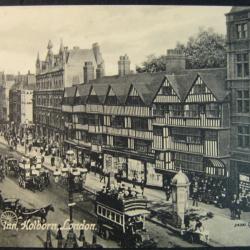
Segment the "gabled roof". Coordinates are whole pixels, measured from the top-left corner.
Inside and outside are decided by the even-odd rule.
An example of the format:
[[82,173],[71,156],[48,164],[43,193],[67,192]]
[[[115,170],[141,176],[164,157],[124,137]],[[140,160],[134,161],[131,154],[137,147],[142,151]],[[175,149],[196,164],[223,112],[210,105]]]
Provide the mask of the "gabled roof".
[[121,104],[125,103],[127,95],[128,95],[131,84],[110,84],[110,86],[113,90],[118,100]]
[[76,90],[76,86],[71,86],[73,87],[66,87],[64,91],[64,98],[70,97],[74,97],[75,95]]
[[95,91],[98,98],[100,102],[101,103],[103,104],[105,100],[107,93],[109,85],[107,84],[92,84],[92,86]]

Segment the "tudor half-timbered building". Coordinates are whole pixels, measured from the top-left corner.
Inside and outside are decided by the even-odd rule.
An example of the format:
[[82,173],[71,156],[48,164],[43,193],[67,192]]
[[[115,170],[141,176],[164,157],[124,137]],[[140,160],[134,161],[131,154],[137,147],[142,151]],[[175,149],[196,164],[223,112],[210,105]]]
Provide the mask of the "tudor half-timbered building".
[[[62,108],[68,119],[65,123],[67,134],[66,146],[75,150],[81,163],[100,161],[105,171],[119,173],[124,179],[132,181],[135,177],[138,182],[157,187],[162,187],[165,179],[170,176],[181,168],[185,171],[196,175],[207,175],[211,177],[224,179],[229,176],[230,172],[228,168],[229,154],[229,94],[226,88],[226,69],[180,70],[171,72],[170,66],[166,72],[133,74],[122,76],[111,76],[89,81],[88,83],[65,89]],[[183,59],[181,54],[177,52],[177,57],[179,56]],[[171,57],[175,51],[171,50]]]
[[188,71],[182,75],[166,75],[161,87],[153,102],[153,113],[154,119],[153,123],[154,141],[154,146],[156,159],[155,168],[165,175],[169,175],[181,168],[185,171],[190,173],[225,178],[229,176],[229,113],[229,94],[226,90],[226,73],[225,69],[214,69],[212,70]]

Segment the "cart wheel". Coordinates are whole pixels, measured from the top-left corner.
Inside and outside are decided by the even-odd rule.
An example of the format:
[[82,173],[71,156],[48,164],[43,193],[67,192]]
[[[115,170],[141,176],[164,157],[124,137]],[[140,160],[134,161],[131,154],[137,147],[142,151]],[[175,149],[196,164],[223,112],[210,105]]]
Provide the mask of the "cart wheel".
[[8,210],[8,211],[3,212],[0,217],[0,221],[2,226],[4,226],[6,224],[17,224],[18,220],[18,218],[15,212],[11,211]]

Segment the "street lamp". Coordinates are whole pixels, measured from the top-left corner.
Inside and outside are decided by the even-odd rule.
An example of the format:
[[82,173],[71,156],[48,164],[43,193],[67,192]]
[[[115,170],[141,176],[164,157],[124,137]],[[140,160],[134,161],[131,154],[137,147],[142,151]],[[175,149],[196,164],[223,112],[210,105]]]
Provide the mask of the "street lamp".
[[66,180],[68,188],[68,200],[70,223],[73,223],[73,208],[76,204],[74,200],[74,193],[78,193],[82,191],[84,181],[85,181],[84,175],[86,176],[87,171],[86,169],[82,169],[75,167],[75,163],[74,165],[67,164],[69,165],[62,168],[61,169],[61,170],[56,169],[53,174],[55,182],[58,183],[61,179]]

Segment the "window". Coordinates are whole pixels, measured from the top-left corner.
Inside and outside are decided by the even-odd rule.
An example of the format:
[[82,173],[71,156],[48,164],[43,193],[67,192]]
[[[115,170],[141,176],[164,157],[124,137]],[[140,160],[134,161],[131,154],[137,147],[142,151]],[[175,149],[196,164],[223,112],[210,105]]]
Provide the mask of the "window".
[[205,84],[201,83],[203,84],[198,84],[194,85],[193,90],[193,94],[200,94],[205,93]]
[[162,89],[162,95],[168,95],[166,96],[172,95],[172,88],[169,86],[163,86]]
[[135,148],[135,151],[143,152],[147,153],[151,152],[151,142],[146,141],[142,140],[135,140],[134,144]]
[[154,104],[153,109],[153,115],[156,116],[162,116],[164,117],[166,113],[169,113],[169,105],[165,104]]
[[127,148],[128,146],[128,139],[125,137],[114,136],[113,141],[115,147],[123,148]]
[[120,223],[120,215],[118,214],[116,214],[116,222],[119,223]]
[[83,125],[88,123],[88,119],[86,114],[84,114],[80,113],[79,115],[78,113],[78,123]]
[[106,216],[106,209],[104,208],[102,208],[102,215],[105,216]]
[[124,117],[120,116],[112,116],[111,119],[111,126],[115,128],[124,128],[125,126],[125,122]]
[[87,103],[90,104],[99,104],[99,100],[97,96],[95,95],[90,95],[88,98]]
[[202,156],[194,155],[190,154],[180,153],[176,152],[175,155],[175,166],[179,168],[181,167],[183,169],[192,170],[203,171]]
[[131,117],[131,128],[137,130],[141,130],[145,131],[148,130],[148,119],[144,118],[133,117],[132,119]]
[[249,100],[250,102],[249,90],[238,90],[237,93],[237,112],[242,113],[248,113],[249,111]]
[[198,117],[199,115],[199,108],[198,104],[188,104],[190,105],[186,105],[184,106],[185,114],[186,117]]
[[236,65],[237,77],[245,77],[249,76],[249,57],[247,53],[243,53],[245,54],[237,54],[236,57]]
[[178,128],[172,128],[171,133],[172,137],[175,143],[176,142],[180,143],[201,144],[202,142],[202,136],[201,131],[196,129]]
[[206,103],[205,108],[206,117],[211,118],[218,118],[220,113],[219,110],[219,105],[216,103],[209,103],[211,104],[207,104]]
[[98,206],[98,214],[101,214],[101,208],[102,207]]
[[238,146],[240,147],[249,148],[250,146],[250,126],[238,126]]
[[111,220],[115,221],[115,213],[113,212],[111,212]]
[[118,105],[118,101],[116,96],[107,96],[105,104],[106,103],[108,105]]
[[138,96],[128,96],[127,103],[128,105],[135,106],[144,106],[144,104],[140,97]]
[[247,25],[247,23],[241,23],[243,24],[238,24],[236,25],[237,39],[242,39],[247,38],[248,34]]
[[172,116],[183,117],[184,115],[184,106],[179,104],[175,104],[177,105],[172,105],[171,104],[170,109]]
[[110,218],[110,212],[111,211],[107,210],[107,218]]
[[163,128],[161,127],[154,127],[153,130],[153,134],[156,136],[163,136]]
[[95,125],[95,126],[99,125],[103,125],[103,117],[96,114],[89,114],[87,118],[88,120],[88,124],[91,125]]
[[97,145],[102,145],[102,135],[100,134],[91,134],[91,143]]
[[213,141],[217,141],[217,131],[210,130],[206,130],[205,133],[205,140]]

